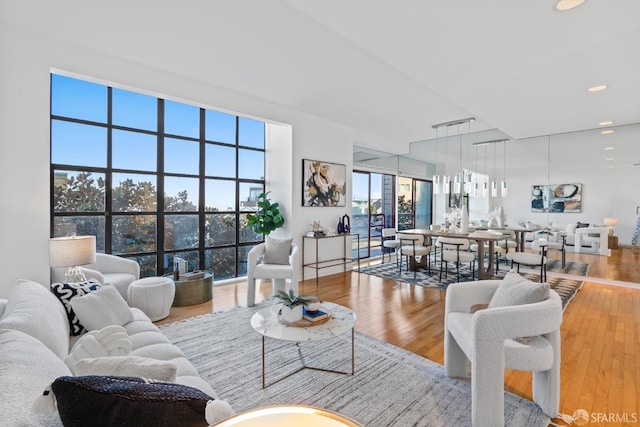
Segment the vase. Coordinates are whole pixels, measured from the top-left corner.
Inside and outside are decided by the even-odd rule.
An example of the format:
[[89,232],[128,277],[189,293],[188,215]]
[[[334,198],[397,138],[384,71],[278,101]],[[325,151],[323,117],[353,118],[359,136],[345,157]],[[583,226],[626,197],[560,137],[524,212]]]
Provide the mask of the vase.
[[497,225],[499,228],[503,228],[505,226],[504,223],[505,223],[504,216],[504,211],[502,206],[501,205],[498,209],[497,221]]
[[469,231],[469,217],[467,209],[466,210],[463,206],[462,210],[460,224],[460,232],[463,233],[468,233]]
[[297,322],[303,318],[303,305],[298,305],[293,307],[289,307],[285,305],[283,305],[280,312],[281,314],[281,319],[286,322],[291,323]]

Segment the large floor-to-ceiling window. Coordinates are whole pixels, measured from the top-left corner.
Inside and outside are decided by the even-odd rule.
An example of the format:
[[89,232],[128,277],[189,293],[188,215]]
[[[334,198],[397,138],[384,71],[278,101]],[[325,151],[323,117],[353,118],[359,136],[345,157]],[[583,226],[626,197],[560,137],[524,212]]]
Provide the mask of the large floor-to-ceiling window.
[[265,123],[221,112],[52,73],[51,83],[51,236],[96,235],[98,251],[137,259],[145,277],[170,271],[175,255],[187,259],[191,269],[213,270],[216,280],[246,275],[246,253],[263,238],[246,227],[246,215],[255,210],[258,195],[264,191]]

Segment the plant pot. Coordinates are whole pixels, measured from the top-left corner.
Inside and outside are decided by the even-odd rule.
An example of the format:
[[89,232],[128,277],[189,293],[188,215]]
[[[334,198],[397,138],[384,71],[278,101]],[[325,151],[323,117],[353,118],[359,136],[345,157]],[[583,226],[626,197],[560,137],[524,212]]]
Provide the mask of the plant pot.
[[298,305],[291,308],[285,305],[283,305],[281,309],[281,319],[285,321],[291,323],[299,321],[303,318],[303,305]]

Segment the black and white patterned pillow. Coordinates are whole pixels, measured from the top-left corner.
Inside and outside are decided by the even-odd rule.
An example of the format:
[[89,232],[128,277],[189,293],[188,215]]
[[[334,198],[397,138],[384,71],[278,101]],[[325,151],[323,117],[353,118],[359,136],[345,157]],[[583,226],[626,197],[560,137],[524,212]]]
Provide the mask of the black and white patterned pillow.
[[72,298],[82,296],[98,289],[101,287],[100,283],[94,279],[87,280],[89,281],[73,283],[54,283],[50,285],[51,291],[62,303],[66,310],[70,328],[71,335],[76,336],[81,334],[85,329],[80,322],[71,305],[70,302]]

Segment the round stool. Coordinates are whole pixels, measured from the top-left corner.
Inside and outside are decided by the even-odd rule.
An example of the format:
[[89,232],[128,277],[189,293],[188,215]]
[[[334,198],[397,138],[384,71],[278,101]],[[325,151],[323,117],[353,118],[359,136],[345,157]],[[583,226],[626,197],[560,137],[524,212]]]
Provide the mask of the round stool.
[[169,315],[175,294],[175,283],[171,278],[165,277],[148,277],[133,281],[129,286],[128,291],[128,302],[131,307],[135,307],[141,310],[153,321],[164,319]]

